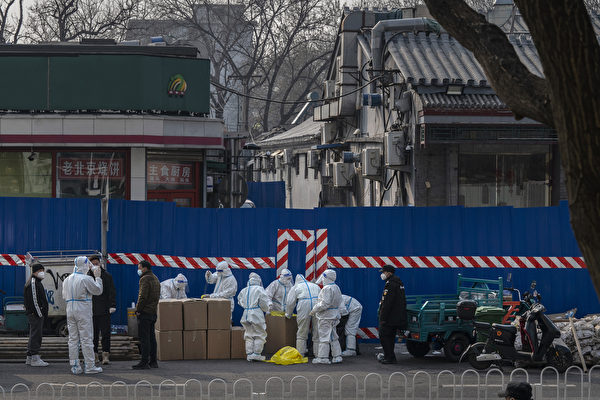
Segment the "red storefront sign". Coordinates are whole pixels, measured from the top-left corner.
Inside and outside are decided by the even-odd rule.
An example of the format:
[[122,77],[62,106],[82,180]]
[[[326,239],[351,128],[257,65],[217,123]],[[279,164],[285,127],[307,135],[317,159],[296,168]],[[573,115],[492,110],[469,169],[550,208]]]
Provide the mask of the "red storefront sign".
[[147,183],[164,184],[172,184],[193,186],[194,182],[193,175],[194,171],[193,168],[193,164],[186,164],[169,162],[151,161],[147,161]]
[[111,179],[119,179],[124,177],[124,160],[120,159],[106,159],[72,158],[58,158],[59,179],[79,179],[98,176],[99,177],[107,177]]

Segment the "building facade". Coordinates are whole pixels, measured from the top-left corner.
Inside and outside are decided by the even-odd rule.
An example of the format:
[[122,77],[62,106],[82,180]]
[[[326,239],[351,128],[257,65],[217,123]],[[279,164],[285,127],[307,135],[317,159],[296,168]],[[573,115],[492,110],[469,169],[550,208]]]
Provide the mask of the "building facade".
[[[323,103],[314,109],[313,122],[320,124],[320,136],[316,142],[302,133],[301,125],[296,127],[295,140],[304,139],[304,147],[292,144],[292,139],[281,133],[259,143],[277,157],[287,148],[286,157],[311,160],[310,164],[318,170],[320,187],[318,201],[307,191],[300,190],[288,203],[296,207],[309,208],[319,206],[498,206],[535,207],[556,205],[566,197],[556,132],[528,118],[518,120],[494,92],[482,68],[472,54],[444,31],[428,14],[425,7],[392,12],[372,10],[345,9],[327,78],[323,88]],[[505,30],[522,62],[536,75],[543,76],[542,68],[534,46],[520,17],[512,2],[498,2],[487,18]],[[260,178],[270,180],[291,178],[292,186],[313,185],[309,182],[294,182],[293,163],[273,162],[283,170]]]
[[173,201],[180,207],[218,206],[218,190],[209,183],[225,173],[223,121],[209,118],[209,64],[207,60],[197,58],[195,49],[179,47],[130,46],[68,43],[70,44],[0,46],[1,70],[4,76],[19,77],[2,83],[0,93],[0,196],[49,197],[100,197],[108,193],[114,199]]

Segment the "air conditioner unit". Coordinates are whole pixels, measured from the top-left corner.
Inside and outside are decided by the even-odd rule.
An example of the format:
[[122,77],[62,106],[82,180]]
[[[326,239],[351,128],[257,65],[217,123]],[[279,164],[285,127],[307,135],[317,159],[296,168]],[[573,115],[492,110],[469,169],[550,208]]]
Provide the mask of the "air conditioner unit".
[[307,164],[308,168],[310,168],[314,169],[318,168],[319,162],[319,154],[317,151],[311,150],[306,153],[307,160]]
[[330,143],[331,142],[335,139],[337,132],[337,127],[335,123],[327,122],[329,123],[324,123],[322,127],[322,136],[321,138],[322,144]]
[[326,80],[324,83],[324,99],[334,98],[336,94],[335,92],[336,90],[335,80]]
[[404,133],[401,131],[393,131],[385,133],[384,141],[385,163],[386,167],[402,166],[406,164],[405,149],[405,142]]
[[334,187],[347,187],[352,185],[352,179],[355,172],[354,165],[349,163],[337,162],[330,165],[333,165],[333,181]]
[[379,176],[381,167],[381,153],[379,148],[366,148],[361,151],[361,156],[362,176]]

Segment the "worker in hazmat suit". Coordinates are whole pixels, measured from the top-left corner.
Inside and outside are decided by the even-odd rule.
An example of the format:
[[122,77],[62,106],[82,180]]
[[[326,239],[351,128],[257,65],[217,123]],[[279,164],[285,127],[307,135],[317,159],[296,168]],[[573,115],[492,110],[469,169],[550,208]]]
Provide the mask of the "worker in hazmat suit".
[[212,284],[216,284],[213,293],[209,295],[203,295],[202,297],[218,298],[229,299],[231,302],[231,311],[233,314],[234,304],[234,297],[237,292],[237,282],[231,271],[227,262],[225,261],[220,261],[217,265],[215,274],[207,271],[205,275],[207,283]]
[[[339,287],[335,284],[336,276],[335,270],[331,269],[327,269],[321,276],[317,282],[318,285],[322,281],[323,287],[319,294],[317,303],[313,308],[310,314],[317,317],[318,323],[319,345],[317,357],[313,359],[313,363],[318,364],[323,364],[338,363],[342,362],[341,349],[336,329],[340,319],[340,308],[342,305],[342,295]],[[331,347],[332,361],[329,360],[329,353]]]
[[[75,257],[75,264],[73,273],[64,280],[63,285],[62,295],[66,303],[67,323],[69,335],[68,342],[71,371],[74,375],[84,373],[91,374],[102,372],[102,368],[95,366],[93,343],[93,321],[92,296],[102,295],[103,289],[100,266],[93,266],[86,256]],[[80,366],[79,357],[79,344],[84,357],[84,369]],[[91,267],[94,277],[87,275]]]
[[342,303],[340,309],[341,316],[343,317],[347,315],[348,318],[344,327],[346,339],[346,348],[344,352],[342,352],[342,356],[356,356],[356,335],[358,331],[363,309],[362,305],[353,297],[346,295],[342,295]]
[[168,279],[160,283],[160,299],[186,299],[187,296],[186,292],[188,283],[187,278],[183,274],[179,273],[175,278]]
[[316,356],[318,348],[317,318],[309,315],[313,307],[316,305],[320,290],[320,287],[314,283],[307,281],[303,275],[298,274],[296,278],[294,286],[290,290],[287,297],[286,312],[286,317],[291,319],[294,308],[296,308],[297,318],[297,326],[296,349],[304,356],[307,352],[307,343],[309,331],[312,321],[312,329],[313,351]]
[[272,305],[270,311],[281,311],[285,312],[287,307],[287,296],[289,292],[292,287],[292,276],[291,272],[287,269],[283,269],[278,279],[274,280],[266,289],[266,292],[270,299]]
[[264,361],[265,357],[261,354],[267,337],[266,331],[265,312],[268,312],[271,303],[263,287],[261,277],[257,274],[252,272],[249,277],[247,287],[243,288],[238,295],[238,303],[244,310],[243,314],[241,318],[241,323],[244,328],[244,335],[246,352],[248,361]]

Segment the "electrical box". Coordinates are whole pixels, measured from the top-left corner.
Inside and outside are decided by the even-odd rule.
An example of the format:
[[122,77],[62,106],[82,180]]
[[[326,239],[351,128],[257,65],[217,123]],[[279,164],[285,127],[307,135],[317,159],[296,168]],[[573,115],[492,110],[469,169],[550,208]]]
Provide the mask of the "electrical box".
[[278,170],[282,168],[282,157],[278,156],[275,156],[275,169]]
[[336,87],[335,84],[335,80],[326,80],[324,83],[324,99],[327,99],[335,97],[335,91]]
[[406,164],[405,149],[405,142],[404,133],[401,131],[392,131],[385,133],[385,139],[384,137],[385,164],[387,167],[402,166]]
[[362,149],[361,156],[362,176],[379,176],[381,168],[381,153],[379,148],[366,148]]
[[334,187],[347,187],[352,185],[352,179],[355,172],[353,164],[340,162],[332,163],[333,167],[333,181]]
[[337,127],[335,123],[328,122],[323,124],[322,129],[322,144],[330,143],[331,142],[335,139],[337,132]]
[[318,168],[319,162],[319,155],[317,151],[311,150],[312,151],[308,151],[306,155],[307,159],[307,164],[308,168],[310,168],[314,169]]

